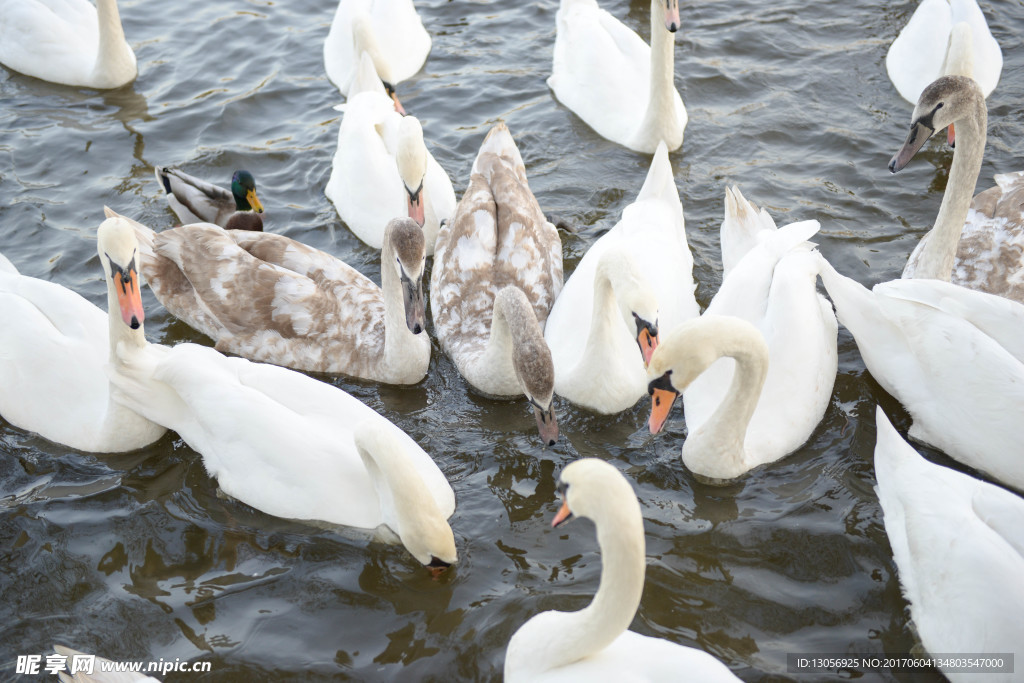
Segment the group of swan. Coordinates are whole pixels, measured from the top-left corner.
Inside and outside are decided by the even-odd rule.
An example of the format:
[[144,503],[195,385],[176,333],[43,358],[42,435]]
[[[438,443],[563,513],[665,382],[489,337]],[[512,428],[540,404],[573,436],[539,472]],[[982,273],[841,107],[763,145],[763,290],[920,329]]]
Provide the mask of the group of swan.
[[[64,288],[21,275],[0,256],[0,311],[11,324],[0,328],[1,414],[14,425],[84,451],[124,451],[150,444],[171,428],[196,450],[223,492],[273,515],[367,528],[389,527],[418,561],[439,569],[455,562],[452,488],[429,456],[404,433],[351,395],[285,368],[222,356],[220,350],[307,370],[343,373],[391,383],[417,383],[430,363],[422,286],[426,255],[435,254],[430,298],[439,342],[469,383],[488,396],[526,395],[546,444],[558,438],[553,393],[600,413],[623,411],[648,390],[652,395],[651,432],[660,431],[678,394],[683,394],[688,432],[681,454],[688,469],[711,480],[731,479],[792,452],[807,440],[830,402],[837,365],[837,318],[853,333],[870,373],[913,415],[912,436],[1022,491],[1024,468],[1014,455],[1024,438],[1024,305],[1019,173],[997,176],[998,186],[971,200],[984,152],[987,118],[984,99],[997,84],[1003,58],[974,0],[924,0],[887,55],[887,70],[902,96],[916,102],[908,139],[889,166],[900,171],[935,131],[956,126],[955,158],[935,224],[910,256],[902,280],[865,288],[835,271],[808,241],[818,230],[817,220],[777,227],[768,215],[730,188],[722,228],[723,284],[702,316],[697,305],[681,206],[667,153],[681,146],[687,115],[673,81],[673,34],[680,26],[677,0],[651,2],[652,47],[590,0],[561,0],[550,87],[558,98],[605,138],[655,156],[644,185],[617,225],[593,245],[562,289],[561,241],[529,190],[521,156],[504,123],[489,132],[473,165],[469,186],[457,206],[451,181],[426,149],[419,120],[404,114],[393,86],[421,69],[431,43],[409,0],[363,0],[340,4],[323,51],[328,76],[347,97],[327,194],[356,236],[382,251],[381,288],[330,255],[263,230],[252,175],[236,171],[230,193],[172,168],[157,168],[157,177],[184,227],[158,233],[109,211],[97,237],[108,290],[108,315]],[[1024,604],[1014,581],[1024,567],[1024,539],[1014,525],[1024,506],[1015,494],[926,462],[905,444],[879,410],[876,472],[887,532],[917,629],[931,652],[1011,651],[1024,635],[1002,606]],[[504,670],[510,681],[636,673],[646,664],[654,675],[686,672],[703,680],[735,680],[728,668],[705,653],[626,631],[639,603],[645,569],[642,518],[630,485],[607,463],[583,459],[564,469],[558,525],[573,514],[594,519],[607,567],[592,605],[576,613],[544,612],[522,626],[510,642]],[[135,79],[135,57],[125,41],[115,0],[68,4],[68,25],[37,22],[51,0],[0,0],[0,62],[29,75],[71,85],[118,87]],[[186,343],[170,348],[145,342],[139,285],[139,267],[166,308],[217,341],[217,350]],[[39,30],[68,32],[61,48],[40,59],[24,46]],[[965,572],[1004,589],[998,600],[960,579]],[[819,274],[837,311],[815,291]]]
[[435,568],[456,562],[455,540],[447,521],[455,506],[454,491],[428,454],[398,428],[354,397],[328,384],[285,368],[226,357],[214,349],[190,343],[169,347],[148,343],[144,336],[139,281],[140,246],[135,235],[141,226],[112,212],[97,232],[97,250],[107,280],[108,316],[62,287],[19,275],[5,258],[0,263],[0,307],[6,319],[0,343],[5,381],[0,390],[0,413],[13,424],[78,449],[104,452],[134,449],[155,441],[169,427],[202,455],[204,466],[225,493],[269,514],[300,520],[316,520],[370,529],[386,524],[417,560]]

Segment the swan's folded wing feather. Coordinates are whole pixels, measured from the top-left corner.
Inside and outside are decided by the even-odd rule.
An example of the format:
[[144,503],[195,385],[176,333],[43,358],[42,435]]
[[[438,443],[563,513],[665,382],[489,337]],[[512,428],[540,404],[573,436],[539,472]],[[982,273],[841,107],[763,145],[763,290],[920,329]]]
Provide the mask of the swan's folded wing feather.
[[875,291],[887,297],[914,302],[962,319],[973,325],[982,333],[990,337],[1020,362],[1024,364],[1024,337],[1021,333],[1024,328],[1024,305],[1002,297],[935,280],[902,279],[876,285]]
[[[640,124],[648,100],[650,65],[650,48],[637,34],[607,12],[587,3],[572,3],[566,11],[560,10],[557,17],[557,31],[552,72],[548,84],[562,103],[577,113],[603,136],[613,140],[627,140]],[[607,102],[624,103],[636,110],[634,116],[618,116],[607,110]]]
[[915,104],[925,87],[940,76],[940,70],[945,58],[948,40],[952,27],[951,11],[947,0],[923,0],[907,24],[893,42],[886,56],[886,67],[890,79],[904,99]]
[[973,67],[973,77],[987,98],[998,84],[1003,63],[1003,58],[1000,46],[991,33],[983,13],[976,0],[952,0],[950,4],[951,16],[951,25],[964,21],[970,25],[972,33]]

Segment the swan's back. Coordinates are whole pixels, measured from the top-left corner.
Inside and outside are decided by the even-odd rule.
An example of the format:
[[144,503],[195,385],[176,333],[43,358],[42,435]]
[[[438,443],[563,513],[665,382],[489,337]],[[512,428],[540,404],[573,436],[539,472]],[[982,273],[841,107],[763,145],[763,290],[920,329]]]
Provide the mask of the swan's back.
[[458,205],[452,219],[438,233],[431,279],[431,305],[436,333],[446,351],[457,359],[464,354],[475,356],[483,351],[488,339],[495,295],[504,287],[514,285],[525,293],[542,328],[562,284],[561,242],[556,230],[546,219],[528,185],[522,159],[505,124],[500,122],[487,136],[474,163],[469,185]]
[[986,97],[994,90],[999,79],[1002,65],[1002,52],[991,33],[976,0],[923,0],[891,46],[886,57],[886,66],[889,77],[903,98],[916,104],[924,88],[940,76],[946,57],[950,36],[955,24],[965,21],[971,28],[973,75]]
[[[989,653],[1012,652],[1024,641],[1024,622],[1019,617],[1024,604],[1024,533],[1019,521],[1024,518],[1024,501],[1012,493],[959,472],[928,462],[902,439],[879,408],[875,411],[878,437],[875,453],[877,491],[901,584],[923,644],[930,653]],[[974,680],[969,674],[961,679]]]
[[107,314],[73,291],[56,284],[0,269],[0,317],[4,322],[0,327],[0,415],[13,425],[39,434],[51,440],[85,450],[97,450],[93,440],[97,438],[108,408],[108,383],[104,369],[110,352]]
[[972,203],[959,243],[951,281],[964,287],[995,294],[1024,304],[1024,172],[995,175],[996,186],[978,194]]

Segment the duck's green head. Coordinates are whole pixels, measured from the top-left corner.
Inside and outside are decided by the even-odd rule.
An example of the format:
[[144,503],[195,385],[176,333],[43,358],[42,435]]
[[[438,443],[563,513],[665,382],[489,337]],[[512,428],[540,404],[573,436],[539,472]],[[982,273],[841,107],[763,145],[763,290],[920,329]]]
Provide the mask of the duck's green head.
[[263,207],[256,194],[255,183],[254,178],[250,172],[243,170],[238,170],[233,175],[231,188],[236,204],[236,210],[241,211],[254,211],[258,213],[263,213]]

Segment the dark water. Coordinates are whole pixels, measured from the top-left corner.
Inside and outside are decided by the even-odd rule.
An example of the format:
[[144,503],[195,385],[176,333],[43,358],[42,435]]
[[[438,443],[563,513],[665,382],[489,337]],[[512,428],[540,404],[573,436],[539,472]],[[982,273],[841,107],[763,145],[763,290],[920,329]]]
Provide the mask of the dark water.
[[[116,456],[81,454],[0,423],[0,678],[13,678],[16,654],[45,654],[54,641],[116,659],[209,660],[212,673],[167,675],[167,680],[494,679],[500,676],[507,640],[518,626],[539,610],[581,608],[596,590],[601,562],[589,521],[552,531],[556,474],[578,456],[597,456],[613,462],[634,483],[647,522],[647,588],[632,629],[711,651],[747,680],[785,680],[787,652],[906,652],[914,645],[873,486],[874,405],[880,401],[904,432],[909,419],[867,374],[849,333],[840,332],[840,367],[831,406],[806,447],[728,487],[711,487],[694,480],[678,458],[686,427],[678,412],[657,438],[646,431],[647,402],[616,417],[599,417],[559,402],[562,440],[543,450],[524,402],[498,403],[473,394],[436,347],[428,378],[413,388],[397,388],[326,378],[387,415],[432,454],[455,488],[458,507],[452,519],[461,563],[436,582],[400,547],[382,545],[365,533],[313,527],[272,517],[218,496],[197,455],[172,434],[141,452]],[[256,175],[269,229],[326,250],[379,278],[379,255],[350,235],[323,194],[336,141],[340,97],[324,76],[321,47],[336,5],[330,0],[297,2],[121,0],[124,29],[139,58],[140,78],[129,87],[105,93],[52,85],[0,69],[0,249],[26,274],[62,283],[104,307],[104,288],[93,237],[105,203],[158,229],[174,224],[151,172],[155,164],[174,164],[223,184],[242,166]],[[694,257],[699,300],[705,306],[722,280],[718,236],[725,186],[737,182],[749,199],[767,206],[779,224],[817,217],[821,249],[837,268],[868,284],[897,277],[909,251],[935,218],[952,154],[936,141],[895,178],[885,166],[906,135],[910,111],[884,74],[884,51],[915,8],[913,2],[683,2],[675,78],[691,115],[683,148],[672,159]],[[423,72],[399,87],[404,104],[421,118],[431,150],[462,192],[477,146],[494,121],[505,119],[520,145],[534,190],[544,210],[580,231],[563,235],[567,274],[594,240],[612,226],[641,186],[650,159],[604,141],[555,101],[547,88],[557,3],[421,1],[416,3],[435,44]],[[1024,3],[981,3],[1006,59],[1000,85],[990,99],[989,143],[979,188],[988,187],[992,173],[1017,170],[1021,157]],[[204,339],[167,314],[146,289],[147,337],[161,343]],[[603,6],[648,37],[648,2],[602,2]],[[892,678],[869,670],[863,680]]]

